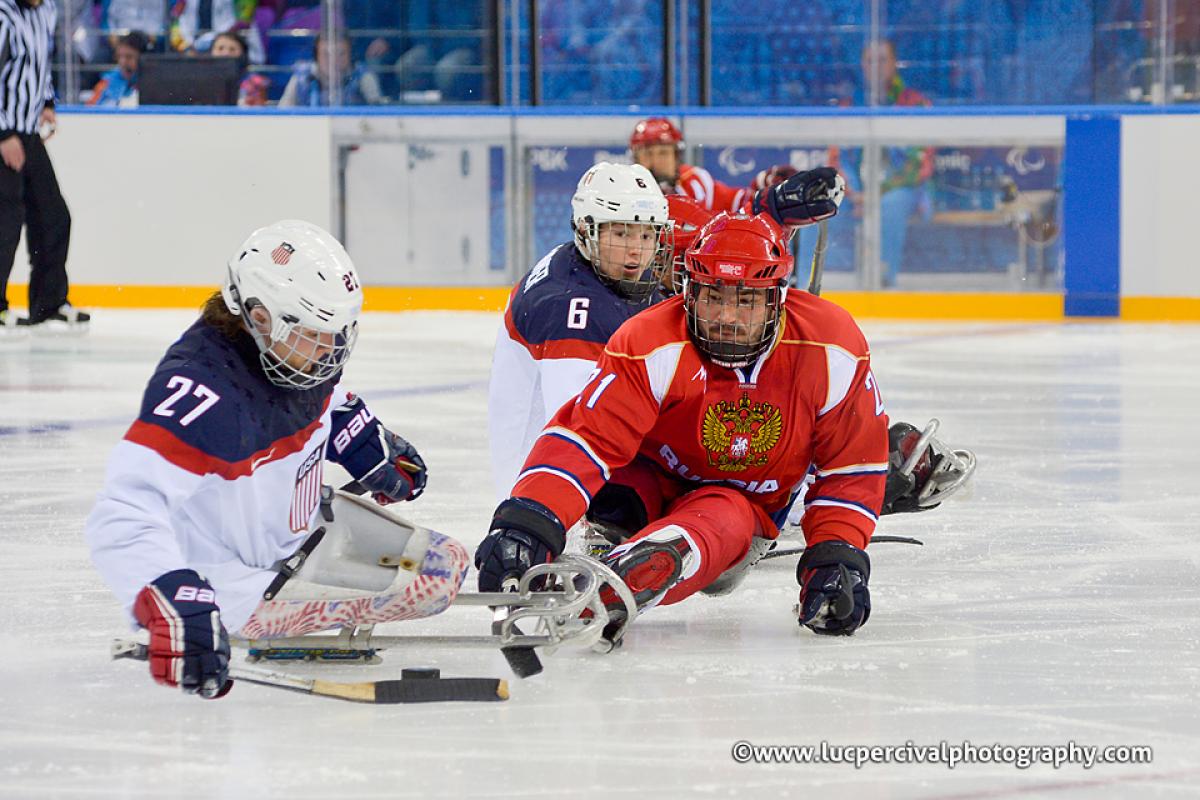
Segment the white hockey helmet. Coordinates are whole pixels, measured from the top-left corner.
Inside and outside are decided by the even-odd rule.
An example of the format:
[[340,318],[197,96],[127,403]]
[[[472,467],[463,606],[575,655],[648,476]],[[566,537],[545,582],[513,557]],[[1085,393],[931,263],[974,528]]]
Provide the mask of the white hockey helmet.
[[[579,251],[593,266],[602,279],[614,285],[618,293],[632,300],[641,301],[649,297],[658,283],[655,268],[663,250],[664,233],[667,229],[669,216],[667,200],[649,170],[642,166],[600,162],[588,170],[580,180],[572,200],[572,219],[575,243]],[[601,226],[612,223],[650,225],[655,232],[654,249],[644,271],[633,279],[613,279],[601,270],[599,234]]]
[[[283,220],[254,231],[230,258],[222,296],[230,312],[242,316],[257,343],[264,372],[272,383],[287,388],[310,389],[334,377],[344,366],[357,339],[357,321],[364,300],[361,285],[351,259],[337,239],[317,225],[297,220]],[[270,315],[270,333],[260,333],[250,314],[255,307],[263,307]]]

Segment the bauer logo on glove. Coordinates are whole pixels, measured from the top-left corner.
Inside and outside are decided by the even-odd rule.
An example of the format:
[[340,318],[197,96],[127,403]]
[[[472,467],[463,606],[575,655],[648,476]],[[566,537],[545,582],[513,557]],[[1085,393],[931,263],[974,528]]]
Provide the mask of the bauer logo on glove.
[[386,429],[370,411],[360,397],[350,396],[345,403],[334,411],[331,420],[333,432],[326,456],[331,460],[340,464],[382,505],[416,499],[424,490],[427,478],[426,465],[414,446],[398,435]]

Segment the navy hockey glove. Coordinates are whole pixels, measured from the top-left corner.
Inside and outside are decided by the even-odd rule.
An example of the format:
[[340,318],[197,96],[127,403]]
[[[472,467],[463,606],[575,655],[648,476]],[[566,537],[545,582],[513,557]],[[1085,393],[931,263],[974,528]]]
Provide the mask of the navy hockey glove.
[[415,499],[424,491],[427,479],[427,467],[415,448],[406,440],[383,426],[359,397],[350,396],[345,404],[336,408],[331,417],[332,435],[326,452],[330,460],[340,464],[368,491],[372,492],[373,499],[381,505]]
[[821,167],[811,170],[797,173],[774,186],[757,191],[753,197],[752,210],[754,214],[766,212],[782,226],[799,226],[811,224],[835,215],[845,194],[845,183],[836,170],[830,167]]
[[178,686],[188,693],[197,693],[206,698],[222,697],[233,686],[228,676],[230,649],[227,633],[221,621],[212,586],[192,569],[181,569],[166,573],[145,586],[136,597],[133,608],[135,618],[150,634],[148,657],[150,672],[156,682],[169,686]]
[[553,512],[538,502],[524,498],[511,498],[498,505],[492,521],[490,532],[476,550],[475,565],[479,572],[478,587],[481,592],[496,592],[510,590],[526,571],[535,564],[551,562],[561,553],[565,545],[565,530]]
[[824,541],[804,550],[797,567],[797,579],[800,585],[799,612],[799,623],[818,634],[835,635],[850,635],[868,620],[870,613],[870,597],[868,586],[870,563],[866,552],[844,542]]

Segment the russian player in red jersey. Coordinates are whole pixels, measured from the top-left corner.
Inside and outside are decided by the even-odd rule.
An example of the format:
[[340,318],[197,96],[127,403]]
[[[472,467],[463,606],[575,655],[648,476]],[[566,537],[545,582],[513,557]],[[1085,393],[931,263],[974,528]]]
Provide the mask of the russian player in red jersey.
[[[792,263],[781,227],[767,217],[722,214],[702,228],[686,257],[687,273],[683,293],[625,322],[609,342],[591,378],[574,401],[563,406],[538,439],[510,498],[498,506],[488,535],[475,555],[482,590],[496,590],[534,563],[550,560],[563,551],[566,528],[578,520],[603,488],[608,494],[606,524],[627,533],[606,559],[632,590],[640,608],[677,602],[698,591],[727,592],[777,536],[793,495],[811,469],[815,472],[803,524],[807,547],[799,565],[800,623],[821,634],[850,634],[870,616],[868,544],[882,506],[888,463],[888,420],[871,370],[868,345],[848,313],[828,301],[788,289]],[[830,177],[824,198],[807,193],[815,213],[821,201],[835,208],[838,181]]]
[[[757,191],[769,188],[796,174],[797,170],[787,165],[778,165],[759,171],[747,188],[736,188],[715,179],[707,169],[683,162],[684,143],[681,131],[666,118],[656,117],[639,121],[631,135],[629,144],[631,156],[636,163],[650,170],[666,195],[676,194],[688,197],[709,212],[729,211],[734,212],[745,209]],[[756,214],[764,209],[756,209]]]

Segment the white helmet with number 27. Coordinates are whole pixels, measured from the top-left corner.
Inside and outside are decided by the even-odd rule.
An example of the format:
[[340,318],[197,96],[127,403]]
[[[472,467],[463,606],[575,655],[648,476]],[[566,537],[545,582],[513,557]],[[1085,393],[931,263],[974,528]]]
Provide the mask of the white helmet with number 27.
[[[230,313],[241,315],[256,341],[265,374],[272,383],[286,388],[305,389],[315,387],[335,376],[344,366],[357,339],[357,321],[364,300],[359,278],[348,254],[335,237],[317,225],[297,220],[284,220],[254,231],[228,261],[228,277],[221,290]],[[270,320],[254,319],[251,314],[257,307],[266,311]]]

